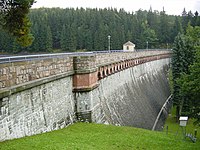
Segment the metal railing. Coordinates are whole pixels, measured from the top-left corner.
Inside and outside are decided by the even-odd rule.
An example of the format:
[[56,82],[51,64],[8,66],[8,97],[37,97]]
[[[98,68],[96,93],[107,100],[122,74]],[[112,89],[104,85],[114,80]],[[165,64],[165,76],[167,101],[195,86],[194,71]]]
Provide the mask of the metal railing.
[[4,57],[0,57],[0,64],[3,63],[17,62],[22,61],[38,60],[44,59],[55,58],[62,58],[67,56],[71,56],[86,55],[90,55],[94,53],[91,52],[76,52],[72,53],[60,53],[50,54],[46,54],[30,55],[14,56]]
[[[84,52],[79,52],[63,53],[46,54],[29,55],[15,56],[4,57],[0,57],[0,64],[7,63],[23,61],[38,60],[52,58],[62,58],[68,56],[82,56],[86,55],[86,56],[90,55],[94,55],[100,53],[117,53],[121,52],[125,53],[132,52],[134,51],[122,50],[111,50],[110,52],[106,50],[102,51],[98,51]],[[166,49],[147,49],[149,50],[143,49],[137,49],[136,52],[145,51],[166,51]]]

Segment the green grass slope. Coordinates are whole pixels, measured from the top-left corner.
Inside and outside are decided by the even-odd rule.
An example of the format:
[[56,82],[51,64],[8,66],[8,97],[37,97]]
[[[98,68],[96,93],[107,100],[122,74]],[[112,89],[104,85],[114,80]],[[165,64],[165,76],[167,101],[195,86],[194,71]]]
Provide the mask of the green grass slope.
[[76,123],[66,128],[59,130],[29,137],[2,142],[0,144],[0,150],[79,150],[77,149],[84,150],[121,150],[138,149],[147,150],[156,149],[161,150],[159,149],[166,150],[164,149],[174,150],[178,149],[183,150],[191,150],[200,149],[200,142],[193,143],[189,140],[183,140],[183,138],[178,137],[173,134],[169,133],[168,135],[164,132],[159,132],[129,127],[120,127],[109,125],[96,124],[80,123]]

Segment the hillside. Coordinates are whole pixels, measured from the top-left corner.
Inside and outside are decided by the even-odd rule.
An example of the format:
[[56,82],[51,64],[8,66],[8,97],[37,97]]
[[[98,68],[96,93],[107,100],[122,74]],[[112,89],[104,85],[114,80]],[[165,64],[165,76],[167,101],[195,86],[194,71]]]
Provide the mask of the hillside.
[[163,149],[176,150],[174,149],[189,150],[198,149],[200,146],[200,142],[192,143],[189,139],[183,140],[183,138],[174,135],[170,133],[168,135],[164,132],[158,132],[141,129],[129,127],[119,127],[110,125],[94,124],[81,123],[77,123],[66,128],[56,131],[51,132],[30,137],[27,137],[15,140],[8,141],[0,143],[0,150],[7,150],[12,149],[21,150],[25,150],[27,149],[32,150],[57,149],[55,150],[70,149],[86,149],[84,150],[92,149],[96,150],[97,149],[106,149],[110,150],[123,149],[127,150],[128,149]]

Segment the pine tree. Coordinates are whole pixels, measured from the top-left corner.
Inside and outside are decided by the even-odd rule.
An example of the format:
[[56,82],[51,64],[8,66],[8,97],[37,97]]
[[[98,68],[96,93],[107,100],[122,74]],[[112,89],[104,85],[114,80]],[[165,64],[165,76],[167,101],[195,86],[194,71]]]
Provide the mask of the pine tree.
[[200,26],[200,17],[198,11],[197,12],[196,10],[195,15],[193,19],[194,24],[192,25],[196,26]]
[[31,30],[32,28],[31,32],[32,32],[34,37],[35,37],[33,42],[30,48],[30,52],[38,52],[39,50],[39,28],[38,23],[35,23],[33,24]]
[[141,39],[143,39],[144,47],[146,46],[145,43],[148,42],[148,48],[155,48],[157,44],[158,41],[157,36],[154,30],[149,28],[148,25],[149,24],[143,23],[143,30],[142,34],[143,38]]
[[12,49],[12,44],[14,40],[13,37],[9,36],[9,34],[3,30],[0,29],[0,52],[8,53],[12,53],[13,52]]
[[52,48],[52,41],[53,43],[52,39],[52,35],[51,30],[49,26],[47,26],[46,31],[46,48],[45,48],[47,52],[51,52]]
[[200,126],[200,113],[199,115],[200,109],[200,85],[199,87],[200,79],[200,46],[199,46],[197,47],[196,48],[196,52],[194,64],[192,64],[189,68],[189,73],[187,74],[182,74],[180,78],[177,81],[180,87],[180,91],[181,95],[185,96],[186,97],[190,97],[188,98],[187,107],[188,107],[187,111],[187,115],[191,116],[189,117],[193,117],[196,119],[195,123],[199,125],[197,126]]
[[67,45],[68,47],[67,42],[67,35],[68,37],[66,27],[64,24],[62,29],[61,36],[61,49],[64,51],[68,50],[67,49]]
[[164,7],[162,12],[160,12],[160,23],[159,28],[160,26],[159,31],[159,41],[165,45],[166,43],[170,43],[170,35],[167,33],[170,33],[170,29],[171,30],[168,22],[169,22],[168,18],[164,10]]
[[193,63],[194,59],[194,54],[193,43],[191,38],[185,35],[179,33],[177,37],[175,39],[173,51],[172,64],[173,82],[174,89],[173,93],[173,97],[174,105],[176,105],[177,115],[177,117],[178,119],[181,113],[184,102],[185,101],[187,101],[188,97],[185,97],[181,95],[180,91],[180,87],[177,82],[177,79],[179,79],[182,73],[188,73],[189,71],[189,65],[191,65]]
[[179,16],[178,18],[176,15],[175,20],[173,27],[171,31],[172,35],[171,36],[174,42],[176,35],[177,37],[178,33],[183,33],[183,30],[182,25],[180,21]]
[[86,49],[88,51],[92,51],[93,49],[93,41],[92,34],[90,30],[88,30],[85,35],[84,45],[85,45],[83,49]]
[[[174,23],[176,17],[167,15],[164,11],[160,13],[151,9],[147,12],[148,11],[139,10],[134,13],[130,13],[126,12],[122,9],[118,11],[117,9],[79,9],[65,8],[67,9],[55,8],[42,8],[38,9],[31,9],[30,18],[32,23],[31,32],[35,36],[32,46],[25,48],[20,48],[21,50],[31,52],[40,52],[38,51],[48,52],[51,48],[47,45],[51,45],[51,35],[52,35],[52,49],[61,49],[65,51],[73,51],[77,49],[98,50],[108,50],[108,35],[111,35],[111,45],[112,49],[121,49],[123,44],[127,41],[133,41],[136,45],[137,49],[146,48],[146,42],[149,41],[149,47],[166,48],[166,44],[169,43],[170,44],[178,32],[179,31],[178,26],[176,30],[177,21]],[[12,51],[12,45],[13,41],[5,41],[5,43],[10,43],[11,49],[6,49],[6,51]],[[181,21],[182,17],[177,17],[181,25]],[[63,32],[63,26],[65,26],[66,32]],[[157,38],[160,42],[155,42]],[[47,38],[50,38],[48,43]],[[197,18],[197,23],[198,21],[199,15]],[[23,41],[24,37],[20,39]]]
[[66,39],[66,43],[67,45],[66,50],[69,51],[75,51],[77,46],[76,33],[75,29],[76,30],[74,23],[72,26],[67,26],[67,29],[66,27],[68,34],[68,35]]
[[31,33],[30,35],[30,30],[31,24],[29,19],[27,15],[28,15],[30,7],[31,7],[34,2],[34,0],[24,0],[10,1],[6,0],[4,1],[0,1],[0,9],[1,7],[0,14],[0,26],[9,33],[16,38],[16,41],[21,45],[25,47],[31,45],[33,40],[33,37]]

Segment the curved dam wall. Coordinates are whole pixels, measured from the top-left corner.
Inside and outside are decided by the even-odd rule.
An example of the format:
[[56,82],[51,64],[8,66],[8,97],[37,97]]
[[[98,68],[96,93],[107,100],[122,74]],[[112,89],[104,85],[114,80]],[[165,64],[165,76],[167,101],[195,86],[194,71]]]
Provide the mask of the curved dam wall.
[[[91,92],[87,93],[79,93],[75,95],[77,103],[77,111],[82,112],[81,115],[88,119],[85,120],[100,123],[112,124],[116,125],[131,126],[149,129],[152,129],[153,125],[160,110],[163,105],[170,94],[170,91],[167,77],[170,61],[170,57],[165,59],[157,60],[142,64],[119,72],[105,78],[99,81],[99,86]],[[161,129],[164,120],[160,121],[156,127],[156,129]]]
[[[151,129],[162,106],[169,95],[170,95],[167,74],[170,62],[171,51],[143,51],[141,52],[126,52],[87,54],[75,56],[67,55],[57,57],[37,59],[19,60],[14,62],[0,63],[0,141],[23,137],[59,129],[67,126],[77,121],[83,121],[110,124],[132,126],[143,128]],[[160,129],[165,119],[164,112],[155,129]]]

